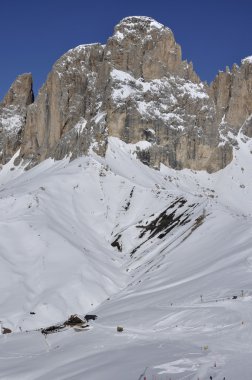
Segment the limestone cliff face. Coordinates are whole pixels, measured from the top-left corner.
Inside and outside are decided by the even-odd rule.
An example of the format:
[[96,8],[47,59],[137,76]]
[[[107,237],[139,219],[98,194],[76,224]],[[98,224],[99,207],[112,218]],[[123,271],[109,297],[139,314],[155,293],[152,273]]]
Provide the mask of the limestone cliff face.
[[20,147],[25,124],[28,106],[33,102],[32,78],[31,74],[24,74],[19,76],[12,85],[10,89],[0,104],[0,164],[4,164],[10,160],[11,158]]
[[[40,161],[51,155],[61,158],[72,151],[76,149],[76,144],[83,127],[95,112],[96,108],[97,77],[103,56],[103,47],[97,43],[97,45],[81,46],[70,51],[57,61],[53,68],[33,105],[29,107],[21,152],[21,155],[30,159]],[[81,154],[87,151],[86,146],[77,153]]]
[[[6,96],[0,110],[1,118],[6,121],[4,107],[21,107],[24,116],[20,128],[20,137],[16,139],[15,148],[21,148],[19,159],[29,160],[31,166],[49,157],[60,159],[69,154],[72,158],[88,153],[91,148],[101,155],[105,155],[108,136],[115,136],[128,143],[134,143],[144,139],[149,142],[148,149],[137,151],[138,156],[144,163],[156,168],[162,163],[177,169],[183,168],[202,169],[212,172],[223,168],[231,161],[235,135],[242,126],[247,135],[251,136],[252,95],[251,91],[252,63],[248,60],[239,67],[234,67],[231,73],[220,73],[210,87],[202,83],[194,71],[192,65],[181,59],[181,50],[174,38],[172,31],[150,18],[144,17],[128,17],[120,22],[106,45],[97,44],[80,46],[69,51],[56,62],[34,103],[32,103],[32,93],[23,85],[20,93],[16,84]],[[9,159],[16,149],[12,147],[8,156]],[[14,93],[22,94],[19,99]]]
[[243,126],[243,132],[252,138],[252,127],[251,123],[252,109],[252,60],[250,56],[246,59],[242,60],[240,68],[236,65],[234,65],[231,71],[221,72],[219,73],[214,81],[211,85],[211,90],[217,106],[218,120],[227,125],[235,131],[237,132]]

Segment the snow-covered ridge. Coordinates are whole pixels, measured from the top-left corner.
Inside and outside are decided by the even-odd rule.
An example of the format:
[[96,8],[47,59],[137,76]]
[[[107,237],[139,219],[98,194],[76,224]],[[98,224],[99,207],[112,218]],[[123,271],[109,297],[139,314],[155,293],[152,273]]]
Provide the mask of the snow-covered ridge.
[[[93,49],[96,47],[102,50],[106,47],[105,46],[97,42],[98,43],[82,44],[77,46],[69,50],[65,53],[54,63],[53,67],[53,71],[57,74],[59,78],[63,78],[65,73],[77,73],[79,70],[81,73],[85,73],[91,78],[96,74],[93,72],[87,74],[87,69],[86,64],[88,60]],[[39,92],[44,88],[42,87]]]
[[100,44],[102,43],[97,42],[96,43],[84,44],[79,45],[74,48],[71,49],[66,52],[65,55],[69,54],[70,53],[76,53],[74,52],[78,53],[83,51],[87,51],[85,50],[90,49],[95,46],[104,47],[105,45]]
[[243,59],[242,59],[241,63],[243,64],[248,63],[252,64],[252,56],[249,56],[247,57]]
[[90,78],[96,74],[93,72],[87,73],[87,63],[89,59],[91,53],[94,48],[99,48],[102,52],[105,47],[106,46],[99,43],[92,43],[90,44],[86,44],[80,45],[67,51],[64,55],[57,60],[53,67],[55,72],[57,72],[60,78],[63,77],[65,72],[78,72],[79,69],[81,72],[85,72]]

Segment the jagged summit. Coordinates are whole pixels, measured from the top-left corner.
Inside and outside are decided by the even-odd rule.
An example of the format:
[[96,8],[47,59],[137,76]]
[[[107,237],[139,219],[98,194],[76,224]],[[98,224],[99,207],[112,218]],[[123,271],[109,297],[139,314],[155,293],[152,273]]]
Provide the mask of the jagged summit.
[[157,30],[165,29],[170,30],[169,28],[160,23],[154,19],[150,17],[144,16],[130,16],[124,18],[116,25],[115,30],[122,28],[128,29],[128,31],[137,31],[142,30],[149,31],[152,29],[159,29]]
[[131,16],[123,19],[115,26],[114,31],[113,38],[118,40],[119,42],[130,39],[135,43],[141,40],[143,45],[148,42],[150,43],[152,40],[156,41],[159,34],[159,39],[162,39],[162,35],[166,35],[167,42],[169,45],[169,39],[175,39],[171,30],[155,20],[149,17],[141,16]]
[[16,79],[12,84],[8,92],[5,96],[2,103],[5,106],[10,106],[10,105],[22,107],[23,106],[27,106],[32,103],[34,99],[33,88],[32,74],[30,73],[26,73],[19,75]]
[[26,73],[18,76],[12,84],[9,90],[0,104],[0,163],[4,164],[10,160],[15,152],[20,148],[22,141],[28,106],[32,104],[34,100],[32,75],[30,73]]

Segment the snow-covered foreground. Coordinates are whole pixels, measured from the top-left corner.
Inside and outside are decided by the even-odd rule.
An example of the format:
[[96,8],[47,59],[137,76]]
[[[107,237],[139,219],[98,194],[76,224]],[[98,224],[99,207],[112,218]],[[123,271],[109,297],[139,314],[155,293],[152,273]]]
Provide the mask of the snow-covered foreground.
[[[112,137],[105,160],[93,154],[68,163],[68,159],[55,163],[51,159],[24,173],[21,167],[13,170],[12,161],[0,171],[0,318],[3,326],[11,329],[13,333],[0,336],[0,378],[30,380],[40,379],[131,380],[145,379],[149,380],[184,379],[207,379],[252,380],[252,202],[251,141],[239,140],[240,149],[235,151],[235,159],[226,169],[214,174],[184,170],[179,172],[163,167],[157,172],[140,163],[132,153],[138,147],[126,144]],[[63,321],[73,313],[95,313],[99,319],[90,322],[90,330],[79,332],[70,329],[44,337],[38,329]],[[123,326],[123,333],[116,332],[116,326]]]

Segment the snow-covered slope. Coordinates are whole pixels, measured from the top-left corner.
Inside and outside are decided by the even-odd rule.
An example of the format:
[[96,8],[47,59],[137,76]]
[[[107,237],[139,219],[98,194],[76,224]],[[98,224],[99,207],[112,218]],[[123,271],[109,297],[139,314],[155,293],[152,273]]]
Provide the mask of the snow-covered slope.
[[[0,290],[0,318],[3,326],[11,329],[14,333],[0,336],[0,367],[1,379],[76,379],[99,380],[105,379],[138,380],[145,375],[147,379],[208,379],[210,375],[215,379],[238,380],[251,380],[252,326],[252,252],[252,204],[251,141],[238,135],[239,149],[235,150],[233,162],[224,169],[214,174],[189,170],[176,171],[163,166],[159,172],[149,168],[136,159],[136,151],[146,149],[146,143],[128,144],[111,137],[105,159],[91,152],[88,157],[79,158],[71,162],[48,160],[28,171],[13,166],[13,160],[4,166],[0,174]],[[98,319],[90,323],[90,330],[78,333],[71,329],[44,337],[38,329],[64,320],[72,313],[97,314]],[[115,331],[118,325],[125,327],[122,333]]]

